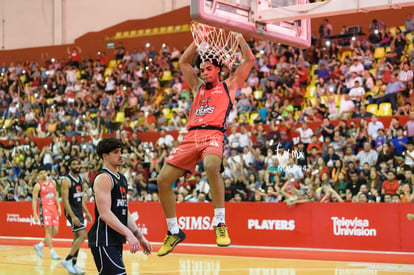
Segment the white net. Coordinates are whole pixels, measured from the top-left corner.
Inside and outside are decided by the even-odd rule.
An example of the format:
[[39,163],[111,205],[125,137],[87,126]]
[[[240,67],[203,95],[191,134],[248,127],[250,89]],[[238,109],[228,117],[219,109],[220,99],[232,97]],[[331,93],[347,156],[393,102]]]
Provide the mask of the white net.
[[191,31],[192,31],[192,35],[202,62],[211,61],[215,59],[220,63],[221,63],[231,69],[234,61],[235,54],[238,49],[238,40],[236,39],[239,33],[231,31],[226,31],[222,29],[196,22],[192,22]]

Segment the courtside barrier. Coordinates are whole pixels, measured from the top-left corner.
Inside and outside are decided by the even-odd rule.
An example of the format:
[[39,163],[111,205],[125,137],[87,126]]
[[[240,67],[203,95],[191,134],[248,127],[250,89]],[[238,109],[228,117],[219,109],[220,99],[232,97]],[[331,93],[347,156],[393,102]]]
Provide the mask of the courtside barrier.
[[[414,221],[407,220],[407,213],[414,213],[414,204],[326,203],[306,203],[290,208],[282,203],[249,203],[226,203],[226,210],[227,223],[232,241],[234,245],[337,249],[414,252]],[[187,235],[186,243],[192,243],[215,244],[215,239],[213,229],[213,211],[211,203],[182,203],[177,205],[178,223]],[[31,202],[1,202],[0,207],[0,237],[44,237],[44,230],[38,225],[33,223]],[[153,242],[162,242],[166,231],[166,224],[160,203],[131,202],[128,206],[137,224],[149,240]],[[60,233],[55,237],[71,239],[72,233],[63,214],[60,218]],[[88,207],[93,214],[93,203],[89,203]]]

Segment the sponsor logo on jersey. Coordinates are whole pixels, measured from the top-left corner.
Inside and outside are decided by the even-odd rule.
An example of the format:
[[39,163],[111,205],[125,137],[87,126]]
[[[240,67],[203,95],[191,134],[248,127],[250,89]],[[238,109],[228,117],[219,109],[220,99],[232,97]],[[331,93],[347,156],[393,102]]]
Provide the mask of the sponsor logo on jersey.
[[204,99],[199,102],[199,106],[195,111],[195,116],[197,117],[204,116],[207,114],[211,114],[214,112],[215,108],[214,106],[210,106],[209,103],[211,99],[210,97]]

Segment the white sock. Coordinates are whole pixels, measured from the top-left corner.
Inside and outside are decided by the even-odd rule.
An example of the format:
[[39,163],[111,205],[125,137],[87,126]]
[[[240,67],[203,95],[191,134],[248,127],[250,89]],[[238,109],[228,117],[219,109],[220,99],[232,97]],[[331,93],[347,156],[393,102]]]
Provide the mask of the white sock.
[[42,248],[44,247],[44,245],[43,241],[39,243],[38,246]]
[[50,252],[51,254],[56,253],[54,249],[52,249],[54,248],[50,249]]
[[179,232],[179,228],[177,220],[177,217],[173,217],[175,218],[168,218],[166,219],[167,223],[168,229],[169,230],[171,234],[178,234]]
[[225,208],[215,208],[214,211],[215,215],[214,220],[215,220],[215,224],[216,226],[221,223],[225,224]]

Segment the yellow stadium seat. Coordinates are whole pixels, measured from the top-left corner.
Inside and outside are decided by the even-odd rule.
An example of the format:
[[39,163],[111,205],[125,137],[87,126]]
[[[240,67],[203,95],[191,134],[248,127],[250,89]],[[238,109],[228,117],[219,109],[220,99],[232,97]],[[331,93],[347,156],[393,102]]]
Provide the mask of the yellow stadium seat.
[[306,90],[305,97],[313,97],[315,96],[316,88],[315,86],[308,86]]
[[6,128],[10,128],[12,126],[15,121],[15,119],[11,118],[7,118],[4,122],[4,123],[3,127]]
[[389,30],[393,37],[394,35],[395,37],[396,31],[396,27],[390,27]]
[[338,107],[340,106],[341,98],[341,96],[339,95],[334,95],[335,101],[335,106]]
[[174,32],[181,32],[182,30],[182,26],[180,25],[176,25],[174,28]]
[[410,45],[409,43],[406,54],[408,55],[409,54],[414,50],[413,45],[414,45],[412,42]]
[[414,43],[413,42],[413,33],[407,33],[406,36],[407,39],[410,44]]
[[366,111],[375,115],[377,115],[378,109],[378,105],[376,104],[369,104],[368,106],[367,104]]
[[374,56],[377,59],[383,58],[385,55],[385,51],[383,47],[378,47],[375,49]]
[[343,62],[347,56],[350,58],[352,57],[353,52],[351,51],[344,51],[342,52],[341,61]]
[[116,122],[123,123],[125,119],[125,113],[122,111],[118,111],[120,112],[117,112],[115,117],[114,122]]
[[130,32],[129,31],[125,31],[122,33],[122,37],[125,38],[129,38],[130,36]]
[[258,100],[262,98],[263,96],[263,91],[261,90],[255,90],[253,93],[255,99]]
[[179,108],[177,107],[174,108],[173,109],[172,107],[171,112],[176,112],[178,115],[179,111]]
[[307,99],[311,102],[311,106],[313,106],[313,108],[316,104],[316,98],[315,97],[311,97]]
[[110,60],[108,66],[109,68],[113,69],[117,67],[117,63],[116,60]]
[[251,112],[249,119],[249,123],[250,125],[254,125],[254,121],[258,116],[259,118],[259,113],[255,112],[253,112],[252,114]]
[[172,114],[171,109],[169,108],[163,108],[162,111],[164,115],[165,118],[169,120],[170,118],[171,120]]
[[132,30],[130,33],[130,37],[133,38],[131,37],[136,37],[137,35],[137,31],[136,30]]
[[104,76],[107,77],[105,76],[110,76],[112,73],[112,68],[109,68],[109,67],[105,69],[105,71]]
[[239,116],[239,123],[246,122],[250,121],[249,120],[249,113],[241,113]]
[[384,102],[379,105],[377,115],[380,116],[392,116],[392,107],[391,103],[387,102]]
[[164,70],[162,73],[161,81],[171,81],[173,79],[172,74],[173,73],[169,70]]

